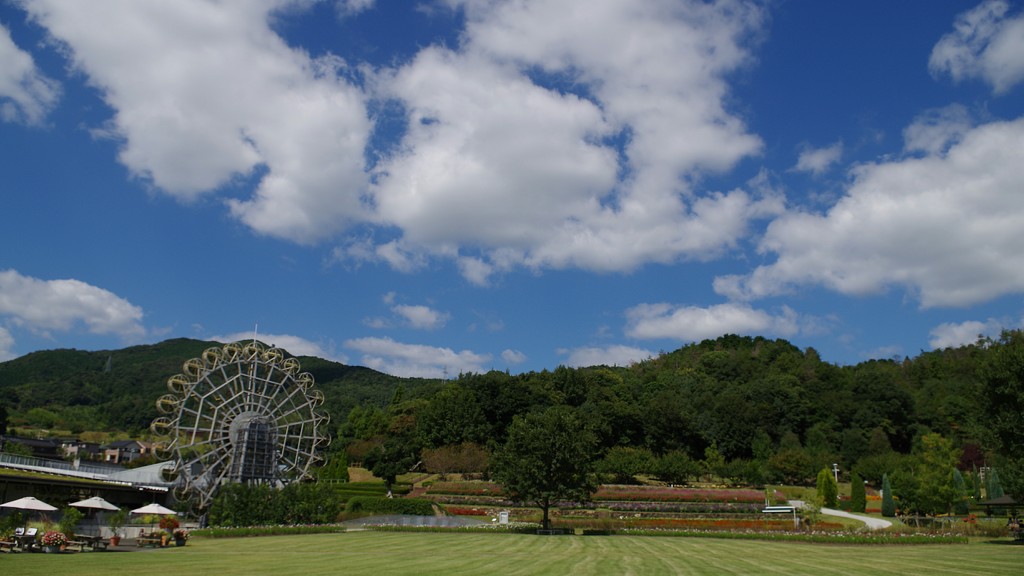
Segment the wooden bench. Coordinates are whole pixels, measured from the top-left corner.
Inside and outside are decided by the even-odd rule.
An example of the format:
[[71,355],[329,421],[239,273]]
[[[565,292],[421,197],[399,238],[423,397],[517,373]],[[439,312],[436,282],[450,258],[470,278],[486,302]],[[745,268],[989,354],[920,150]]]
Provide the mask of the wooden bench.
[[159,547],[162,546],[162,538],[158,537],[136,537],[136,543],[138,547],[149,546]]
[[[73,543],[78,545],[83,552],[85,547],[87,547],[94,551],[102,550],[106,550],[107,546],[107,541],[99,536],[76,534]],[[68,545],[73,544],[70,541]]]
[[69,540],[66,545],[65,549],[69,550],[77,547],[79,552],[84,552],[86,547],[88,546],[88,542],[81,540]]
[[21,551],[18,548],[18,542],[14,541],[0,541],[0,550],[10,553],[17,552]]

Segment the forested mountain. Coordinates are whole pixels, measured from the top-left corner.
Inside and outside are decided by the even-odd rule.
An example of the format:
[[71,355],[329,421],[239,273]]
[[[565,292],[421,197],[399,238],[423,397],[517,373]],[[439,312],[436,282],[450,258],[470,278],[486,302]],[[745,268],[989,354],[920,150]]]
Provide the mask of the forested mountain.
[[[0,404],[6,408],[10,426],[25,425],[42,428],[58,428],[76,433],[83,431],[123,431],[134,437],[143,434],[157,414],[154,400],[167,392],[166,382],[169,377],[180,372],[185,361],[198,356],[208,347],[221,347],[221,343],[181,338],[169,340],[153,345],[144,345],[109,351],[56,350],[35,352],[0,364]],[[393,377],[364,367],[350,366],[318,358],[299,356],[302,369],[313,374],[318,387],[325,395],[324,409],[338,422],[355,406],[361,404],[386,405],[399,386],[412,390],[439,385],[437,381]]]
[[[853,366],[839,366],[823,361],[813,349],[801,350],[786,341],[730,335],[693,344],[628,367],[559,368],[513,375],[501,371],[463,375],[448,381],[397,378],[368,369],[300,356],[302,368],[314,374],[339,439],[331,449],[348,447],[349,459],[389,460],[399,470],[456,447],[468,454],[486,453],[504,441],[507,428],[517,416],[563,404],[578,411],[599,440],[598,451],[606,461],[642,468],[669,459],[682,466],[699,464],[706,471],[752,482],[809,480],[819,469],[837,464],[845,474],[853,469],[876,484],[883,474],[913,468],[899,459],[941,446],[944,457],[966,472],[996,465],[1005,484],[1018,487],[1024,441],[1024,333],[1007,331],[1000,338],[958,348],[928,352],[901,360],[873,360]],[[166,378],[181,371],[181,363],[217,343],[180,339],[100,353],[69,350],[38,352],[0,364],[0,398],[12,423],[73,430],[120,430],[141,434],[156,415],[154,400],[165,392]]]

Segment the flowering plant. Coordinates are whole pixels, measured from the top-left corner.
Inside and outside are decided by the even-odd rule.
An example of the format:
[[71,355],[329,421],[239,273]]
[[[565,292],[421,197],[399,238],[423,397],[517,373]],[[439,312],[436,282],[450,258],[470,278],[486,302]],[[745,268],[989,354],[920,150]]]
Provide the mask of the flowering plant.
[[175,540],[186,540],[189,538],[189,534],[186,530],[180,529],[174,531],[173,536]]
[[167,515],[161,518],[159,524],[159,528],[170,531],[178,528],[180,525],[179,521],[175,517]]
[[68,540],[65,534],[57,531],[46,531],[42,538],[42,544],[45,546],[61,546],[67,544]]

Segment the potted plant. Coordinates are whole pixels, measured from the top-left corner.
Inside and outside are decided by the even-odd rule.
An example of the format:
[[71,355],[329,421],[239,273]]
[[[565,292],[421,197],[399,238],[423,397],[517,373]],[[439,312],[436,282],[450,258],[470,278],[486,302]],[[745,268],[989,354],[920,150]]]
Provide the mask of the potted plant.
[[188,531],[182,529],[178,529],[173,532],[173,536],[175,541],[176,546],[184,546],[189,537]]
[[68,540],[64,533],[55,530],[51,530],[44,533],[42,537],[42,544],[45,552],[50,553],[59,552],[62,546],[66,546],[68,541]]
[[107,521],[112,533],[110,540],[110,546],[116,546],[119,544],[121,537],[121,530],[127,522],[128,514],[128,510],[122,509],[115,512],[109,516]]
[[159,522],[159,527],[167,532],[161,535],[161,545],[166,546],[168,542],[169,536],[172,532],[180,526],[179,521],[173,516],[168,515],[161,518]]

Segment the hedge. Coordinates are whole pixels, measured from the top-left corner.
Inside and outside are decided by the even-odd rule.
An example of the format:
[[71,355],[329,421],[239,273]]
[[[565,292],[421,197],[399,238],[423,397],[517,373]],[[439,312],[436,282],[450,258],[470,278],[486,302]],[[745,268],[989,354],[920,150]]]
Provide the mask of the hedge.
[[362,496],[356,496],[349,499],[346,505],[346,513],[398,514],[426,516],[434,516],[434,511],[430,500],[404,498],[400,499],[382,497]]

